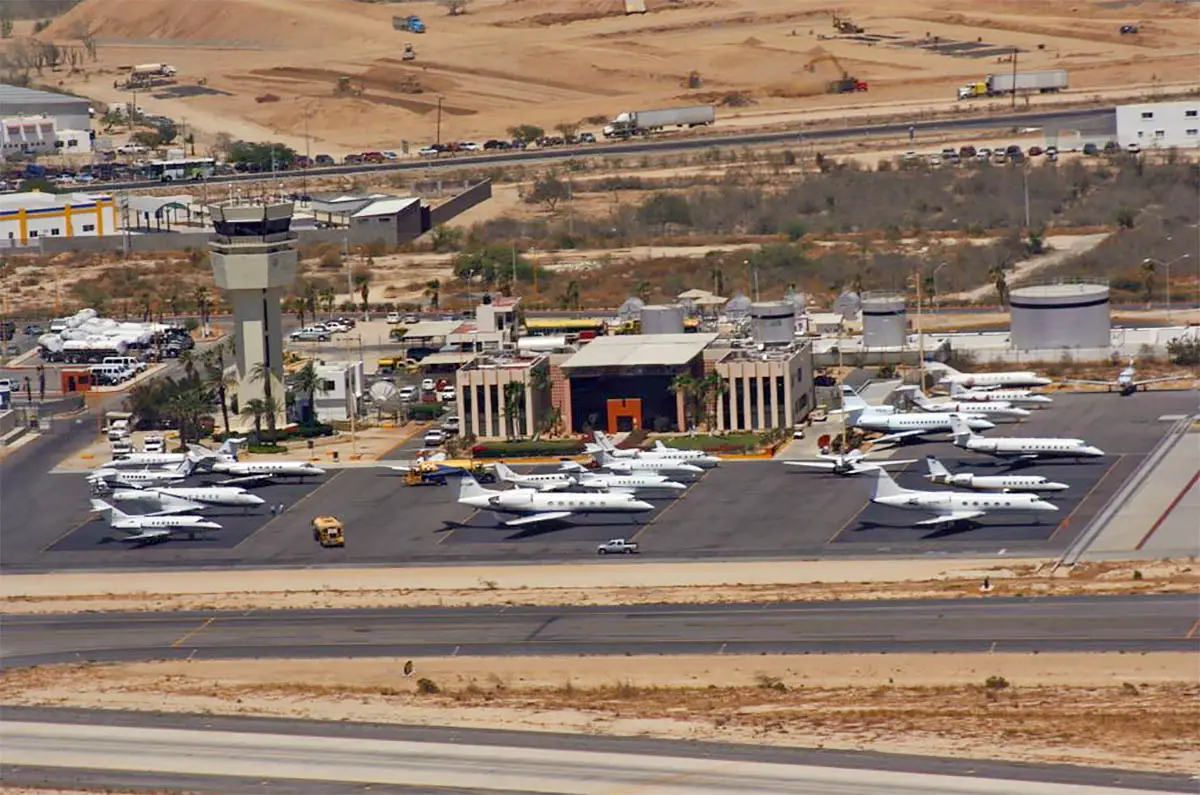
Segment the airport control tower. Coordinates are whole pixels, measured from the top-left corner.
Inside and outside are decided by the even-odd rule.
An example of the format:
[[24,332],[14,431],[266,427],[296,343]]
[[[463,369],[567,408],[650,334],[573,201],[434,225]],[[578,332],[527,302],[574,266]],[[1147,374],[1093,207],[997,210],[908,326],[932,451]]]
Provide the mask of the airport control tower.
[[[210,258],[217,287],[227,291],[234,315],[239,406],[245,407],[250,399],[271,396],[279,406],[278,424],[283,425],[284,403],[281,303],[284,292],[294,281],[297,269],[296,234],[289,230],[294,208],[292,201],[237,199],[209,206],[216,234],[210,240]],[[256,378],[260,362],[270,378]]]

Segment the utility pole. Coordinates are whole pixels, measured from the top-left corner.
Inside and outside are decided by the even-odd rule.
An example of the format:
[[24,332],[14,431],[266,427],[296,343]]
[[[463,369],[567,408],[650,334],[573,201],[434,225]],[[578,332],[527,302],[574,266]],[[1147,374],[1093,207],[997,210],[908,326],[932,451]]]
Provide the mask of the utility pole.
[[1029,198],[1028,175],[1028,165],[1022,168],[1023,179],[1024,201],[1025,227],[1027,231],[1030,229],[1030,205]]
[[917,308],[917,331],[918,353],[919,357],[918,366],[918,377],[921,390],[923,391],[924,387],[924,342],[922,309],[923,299],[922,283],[923,279],[922,266],[917,266],[914,272],[914,276],[916,284]]
[[1016,107],[1017,91],[1016,77],[1017,73],[1017,64],[1019,48],[1015,45],[1013,49],[1012,59],[1013,67],[1012,72],[1013,78],[1012,91],[1011,90],[1012,97],[1011,106],[1014,111]]
[[443,97],[438,95],[436,130],[436,144],[440,145],[441,143],[442,109]]

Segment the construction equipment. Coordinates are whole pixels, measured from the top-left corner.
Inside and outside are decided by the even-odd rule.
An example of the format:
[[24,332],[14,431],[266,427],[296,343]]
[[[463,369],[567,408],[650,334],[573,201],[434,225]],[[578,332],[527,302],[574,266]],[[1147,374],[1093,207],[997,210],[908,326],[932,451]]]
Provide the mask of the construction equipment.
[[825,52],[811,59],[803,68],[810,72],[815,72],[818,64],[828,61],[842,74],[839,79],[829,82],[826,86],[827,93],[845,93],[864,92],[869,89],[869,84],[849,74],[846,70],[832,53]]
[[404,49],[402,56],[402,60],[407,61],[415,60],[416,54],[414,47],[411,43],[406,43]]
[[861,34],[865,32],[864,28],[854,23],[850,18],[840,16],[835,13],[832,20],[834,29],[839,33],[844,34]]
[[344,526],[341,520],[334,516],[328,515],[314,517],[312,524],[315,539],[323,547],[344,547]]
[[415,15],[408,16],[393,16],[393,29],[407,31],[418,34],[422,34],[426,32],[426,26],[419,16]]

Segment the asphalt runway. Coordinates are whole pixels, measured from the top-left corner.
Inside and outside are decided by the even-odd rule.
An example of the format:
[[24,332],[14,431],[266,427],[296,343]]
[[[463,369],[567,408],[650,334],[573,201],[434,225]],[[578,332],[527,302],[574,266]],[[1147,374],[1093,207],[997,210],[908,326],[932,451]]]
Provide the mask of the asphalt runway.
[[[1025,423],[1004,423],[986,435],[1075,435],[1101,447],[1109,454],[1099,461],[1036,463],[1018,468],[1070,483],[1072,489],[1051,499],[1061,507],[1037,524],[1028,514],[986,516],[974,528],[947,531],[910,525],[930,514],[868,505],[870,481],[806,471],[774,461],[727,462],[703,474],[679,497],[650,498],[657,508],[646,515],[590,514],[540,526],[506,528],[490,512],[476,512],[456,504],[457,485],[406,487],[401,474],[382,466],[336,469],[316,482],[286,483],[257,490],[270,503],[284,503],[285,513],[274,517],[264,507],[248,517],[232,511],[216,518],[225,527],[212,540],[174,541],[139,548],[111,541],[113,534],[88,509],[89,494],[82,475],[35,474],[27,468],[0,468],[0,567],[7,571],[158,565],[160,567],[219,565],[222,566],[462,563],[593,559],[597,543],[616,537],[632,538],[641,545],[642,558],[792,558],[873,555],[1060,555],[1159,442],[1171,423],[1159,419],[1196,411],[1195,392],[1147,392],[1125,399],[1114,394],[1058,394],[1051,409],[1036,411]],[[965,453],[942,440],[898,448],[897,457],[922,459],[934,453],[952,469],[1002,474],[1010,465],[978,454]],[[311,518],[328,512],[342,518],[347,528],[347,547],[323,550],[312,540]],[[924,461],[893,472],[901,486],[936,490],[922,478]]]
[[281,658],[366,656],[641,654],[758,654],[1034,651],[1194,651],[1200,648],[1200,638],[1189,638],[1198,616],[1195,596],[1181,594],[1033,599],[1001,597],[975,600],[905,600],[874,602],[665,605],[602,607],[508,607],[274,611],[17,615],[5,617],[2,663],[9,667],[69,661],[131,661],[166,658]]

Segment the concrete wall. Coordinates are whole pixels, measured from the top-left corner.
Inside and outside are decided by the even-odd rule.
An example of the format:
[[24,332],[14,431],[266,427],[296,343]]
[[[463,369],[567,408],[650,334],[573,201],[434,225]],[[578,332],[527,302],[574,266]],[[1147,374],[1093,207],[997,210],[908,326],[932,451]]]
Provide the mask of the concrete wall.
[[449,200],[433,208],[430,214],[430,223],[431,227],[447,222],[469,209],[491,198],[492,192],[491,180],[485,180],[460,193]]

